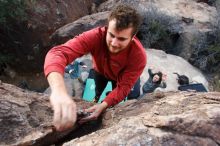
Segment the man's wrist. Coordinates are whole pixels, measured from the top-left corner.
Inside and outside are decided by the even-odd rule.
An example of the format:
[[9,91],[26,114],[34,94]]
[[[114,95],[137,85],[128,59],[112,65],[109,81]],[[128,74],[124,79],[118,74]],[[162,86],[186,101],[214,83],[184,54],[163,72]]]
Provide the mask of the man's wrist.
[[101,104],[103,110],[105,110],[108,106],[107,102],[103,101]]

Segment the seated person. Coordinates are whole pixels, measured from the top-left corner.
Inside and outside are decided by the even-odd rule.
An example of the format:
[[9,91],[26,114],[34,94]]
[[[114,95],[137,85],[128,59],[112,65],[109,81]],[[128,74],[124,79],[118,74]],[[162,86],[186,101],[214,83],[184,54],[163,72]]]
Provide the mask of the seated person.
[[65,67],[65,72],[69,74],[72,79],[76,79],[80,77],[81,73],[80,65],[82,68],[87,68],[87,67],[84,62],[82,62],[77,59],[75,61]]
[[181,75],[175,72],[173,73],[177,75],[177,80],[179,85],[188,85],[189,83],[189,78],[185,75]]
[[162,88],[166,88],[166,86],[167,86],[165,81],[166,77],[166,75],[159,71],[160,72],[154,73],[153,73],[151,68],[148,69],[149,76],[148,80],[145,83],[142,88],[144,94],[145,93],[149,93],[153,92],[156,88],[160,87]]

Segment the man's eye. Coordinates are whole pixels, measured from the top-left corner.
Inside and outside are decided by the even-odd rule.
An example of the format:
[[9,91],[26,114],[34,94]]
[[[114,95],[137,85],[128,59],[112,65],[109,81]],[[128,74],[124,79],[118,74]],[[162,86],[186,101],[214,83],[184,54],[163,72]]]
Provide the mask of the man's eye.
[[111,34],[111,37],[114,38],[115,36]]
[[125,41],[127,39],[125,38],[118,38],[119,41]]
[[113,34],[109,33],[112,38],[116,37],[113,35]]

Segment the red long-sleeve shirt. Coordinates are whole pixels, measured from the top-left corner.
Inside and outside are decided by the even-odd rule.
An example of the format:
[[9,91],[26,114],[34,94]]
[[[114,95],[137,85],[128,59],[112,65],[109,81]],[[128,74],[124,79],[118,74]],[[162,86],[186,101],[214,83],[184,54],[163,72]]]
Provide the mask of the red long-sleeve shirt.
[[131,89],[141,74],[146,64],[146,53],[143,47],[137,38],[135,37],[128,47],[116,54],[110,53],[107,48],[106,39],[107,27],[100,27],[93,29],[83,33],[70,40],[64,44],[57,46],[51,49],[47,54],[45,60],[44,69],[45,77],[51,72],[58,72],[64,75],[64,69],[66,65],[70,63],[77,58],[82,56],[85,54],[91,53],[93,62],[93,67],[96,71],[100,73],[106,77],[117,82],[116,88],[110,93],[108,95],[104,100],[108,105],[108,106],[112,106],[118,103],[124,99],[129,93]]

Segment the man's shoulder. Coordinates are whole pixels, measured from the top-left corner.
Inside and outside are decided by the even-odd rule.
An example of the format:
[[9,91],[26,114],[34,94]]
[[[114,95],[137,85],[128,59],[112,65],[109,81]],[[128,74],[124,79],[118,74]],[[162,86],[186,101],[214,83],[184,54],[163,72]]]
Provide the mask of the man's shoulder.
[[134,37],[132,46],[131,50],[129,54],[129,58],[132,58],[132,63],[135,59],[137,64],[137,61],[141,67],[142,65],[145,66],[147,61],[147,56],[146,51],[142,44],[141,43],[138,38]]
[[139,48],[139,50],[144,51],[145,50],[142,44],[138,38],[136,37],[134,37],[133,40],[133,47],[135,48]]
[[106,27],[104,26],[100,26],[93,28],[85,32],[88,32],[96,34],[104,34],[106,31]]
[[80,36],[76,38],[80,39],[85,40],[90,43],[94,44],[98,44],[96,43],[104,40],[106,39],[104,39],[106,34],[105,31],[105,27],[103,27],[99,26],[101,27],[96,27],[89,30],[85,31],[80,35],[78,35]]
[[133,42],[132,48],[131,48],[133,53],[131,54],[135,54],[140,55],[144,57],[146,56],[146,50],[145,49],[138,38],[136,37],[134,37]]

